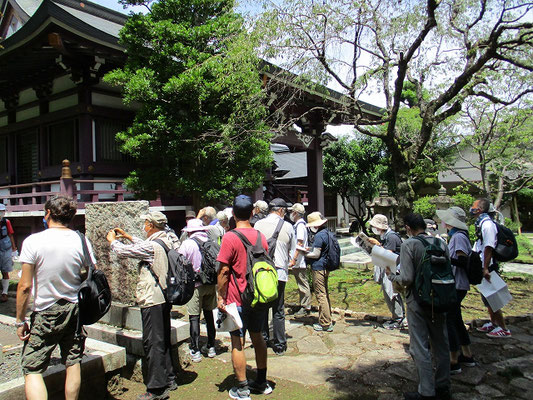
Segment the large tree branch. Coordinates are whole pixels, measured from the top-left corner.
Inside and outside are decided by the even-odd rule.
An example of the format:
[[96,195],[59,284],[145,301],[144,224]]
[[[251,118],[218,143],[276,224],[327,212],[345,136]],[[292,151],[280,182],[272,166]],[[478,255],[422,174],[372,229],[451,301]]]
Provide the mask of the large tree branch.
[[395,84],[392,109],[390,114],[391,120],[388,127],[387,134],[390,138],[394,137],[398,111],[399,111],[404,82],[409,64],[413,56],[429,33],[437,24],[435,16],[435,11],[440,3],[434,0],[427,0],[427,12],[426,21],[423,28],[419,33],[405,54],[400,53],[400,60],[398,64],[398,70]]

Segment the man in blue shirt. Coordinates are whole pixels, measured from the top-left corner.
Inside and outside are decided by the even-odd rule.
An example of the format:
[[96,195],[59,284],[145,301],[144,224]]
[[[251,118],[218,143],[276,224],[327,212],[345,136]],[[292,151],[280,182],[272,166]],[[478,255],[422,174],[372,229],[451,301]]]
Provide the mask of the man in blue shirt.
[[319,304],[319,322],[313,325],[314,331],[322,331],[333,332],[333,325],[331,317],[331,306],[329,296],[328,285],[329,271],[327,268],[327,257],[329,249],[329,240],[327,228],[327,221],[320,212],[314,212],[308,215],[307,221],[307,225],[315,235],[313,246],[313,251],[306,255],[307,258],[313,260],[311,264],[313,279],[313,284],[316,297]]

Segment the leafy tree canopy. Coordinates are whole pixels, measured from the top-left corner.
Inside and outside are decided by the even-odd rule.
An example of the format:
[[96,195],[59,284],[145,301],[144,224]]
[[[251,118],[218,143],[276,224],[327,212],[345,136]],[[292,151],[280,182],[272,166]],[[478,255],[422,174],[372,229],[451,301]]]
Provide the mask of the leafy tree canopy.
[[[451,170],[464,181],[469,188],[492,199],[495,207],[499,208],[504,200],[524,189],[533,188],[533,148],[530,144],[533,140],[533,112],[531,108],[532,104],[523,100],[512,106],[503,106],[481,101],[469,104],[465,109],[459,122],[459,129],[453,145],[455,150],[449,158]],[[473,180],[464,174],[465,167],[478,173],[480,180]]]
[[383,184],[390,186],[392,178],[388,164],[389,159],[382,141],[373,138],[360,135],[354,138],[345,136],[328,146],[324,152],[324,185],[331,191],[341,196],[343,206],[347,213],[357,218],[362,228],[370,215],[367,211],[365,200],[371,200],[377,194],[379,189]]
[[241,16],[233,12],[233,0],[161,0],[157,2],[122,0],[124,5],[145,5],[149,12],[145,14],[131,14],[120,34],[120,43],[126,47],[127,61],[124,67],[111,72],[104,78],[108,82],[122,87],[125,103],[141,105],[131,127],[117,135],[123,151],[135,157],[138,166],[127,179],[126,185],[145,196],[154,196],[157,191],[170,193],[195,194],[206,200],[226,200],[235,193],[253,190],[259,186],[271,161],[268,130],[263,121],[266,113],[253,38],[244,30]]

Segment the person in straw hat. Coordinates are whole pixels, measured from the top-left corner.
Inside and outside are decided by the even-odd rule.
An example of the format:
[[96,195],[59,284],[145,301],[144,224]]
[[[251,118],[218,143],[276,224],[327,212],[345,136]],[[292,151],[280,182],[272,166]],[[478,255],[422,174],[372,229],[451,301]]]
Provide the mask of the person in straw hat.
[[[187,304],[190,326],[190,353],[192,362],[198,362],[202,361],[202,353],[211,358],[216,357],[215,344],[215,337],[216,333],[212,311],[217,305],[216,284],[204,285],[198,279],[195,283],[195,288],[193,296]],[[204,226],[202,220],[198,219],[190,219],[183,230],[188,236],[177,251],[190,261],[196,274],[201,273],[202,255],[198,242],[206,242],[208,238],[207,230],[211,227]],[[200,349],[199,345],[200,331],[200,316],[202,309],[205,317],[208,338],[207,343]]]
[[[382,285],[382,289],[385,301],[392,315],[392,320],[385,322],[382,326],[387,329],[400,329],[404,323],[405,311],[403,301],[401,295],[394,290],[392,283],[385,274],[385,269],[375,266],[374,273],[374,280]],[[402,241],[399,235],[389,227],[387,216],[380,214],[376,214],[369,222],[372,232],[379,237],[379,244],[385,249],[399,255]]]
[[466,216],[464,210],[459,207],[453,206],[446,210],[436,210],[437,215],[445,225],[450,239],[448,245],[456,284],[458,303],[448,312],[446,321],[449,341],[451,366],[450,371],[451,374],[457,374],[461,372],[461,364],[468,366],[475,366],[475,364],[470,347],[470,339],[463,320],[461,310],[461,302],[465,297],[470,287],[466,270],[468,259],[472,249],[468,233],[468,227],[465,222]]
[[307,220],[307,226],[315,235],[313,245],[314,249],[305,256],[309,259],[314,260],[311,264],[314,290],[319,306],[319,321],[313,325],[313,329],[317,331],[322,331],[333,332],[333,325],[331,317],[331,305],[329,297],[328,284],[329,272],[326,267],[327,263],[327,258],[329,247],[329,239],[326,225],[328,220],[323,217],[321,213],[317,211],[308,215]]

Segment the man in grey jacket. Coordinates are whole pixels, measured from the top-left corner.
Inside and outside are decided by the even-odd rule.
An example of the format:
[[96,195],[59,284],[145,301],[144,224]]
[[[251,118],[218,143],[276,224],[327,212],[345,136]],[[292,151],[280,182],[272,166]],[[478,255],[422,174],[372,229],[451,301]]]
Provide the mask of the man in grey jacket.
[[[413,358],[418,372],[419,380],[418,391],[404,393],[405,400],[429,399],[451,399],[450,390],[450,360],[448,340],[445,318],[445,313],[434,313],[421,307],[415,299],[412,292],[415,281],[416,271],[421,263],[425,252],[425,248],[422,242],[413,237],[420,235],[428,237],[425,233],[426,227],[423,217],[419,214],[409,214],[404,219],[409,239],[401,244],[400,259],[400,273],[396,276],[387,266],[387,274],[390,280],[406,289],[407,316],[409,325],[410,347],[410,352]],[[432,352],[434,357],[435,375],[433,371]]]

